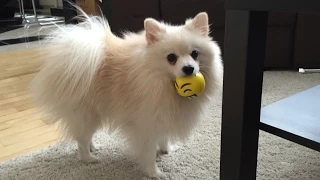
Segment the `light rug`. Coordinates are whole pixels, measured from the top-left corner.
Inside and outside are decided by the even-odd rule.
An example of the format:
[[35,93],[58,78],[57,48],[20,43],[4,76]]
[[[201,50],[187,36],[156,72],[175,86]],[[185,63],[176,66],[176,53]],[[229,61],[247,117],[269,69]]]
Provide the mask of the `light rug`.
[[[122,141],[115,135],[109,136],[101,131],[95,137],[94,142],[104,145],[101,149],[95,153],[100,158],[100,162],[95,164],[86,164],[78,161],[74,143],[61,142],[38,151],[6,161],[0,164],[0,180],[6,180],[22,179],[25,180],[42,180],[46,179],[77,180],[122,180],[147,179],[140,173],[139,168],[135,162],[130,160],[124,150]],[[182,179],[189,179],[206,180],[210,179],[219,180],[220,138],[221,112],[221,97],[217,102],[213,102],[207,109],[198,128],[194,132],[187,143],[182,146],[176,151],[168,155],[162,156],[158,159],[158,164],[162,170],[166,173],[169,179],[177,180]],[[257,180],[320,180],[320,153],[301,146],[270,134],[260,131]],[[278,72],[265,72],[263,92],[263,105],[266,105],[296,93],[320,84],[320,74],[299,74],[295,72]]]

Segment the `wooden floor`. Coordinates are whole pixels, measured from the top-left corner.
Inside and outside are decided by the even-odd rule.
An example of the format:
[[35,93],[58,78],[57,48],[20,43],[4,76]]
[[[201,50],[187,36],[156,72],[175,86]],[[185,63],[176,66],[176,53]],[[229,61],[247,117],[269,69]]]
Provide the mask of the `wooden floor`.
[[35,58],[35,53],[38,49],[29,49],[23,50],[1,53],[0,54],[0,162],[36,150],[43,148],[58,141],[58,133],[55,125],[48,124],[44,121],[46,117],[42,114],[40,110],[32,104],[30,96],[28,92],[28,86],[30,81],[34,77],[43,61]]

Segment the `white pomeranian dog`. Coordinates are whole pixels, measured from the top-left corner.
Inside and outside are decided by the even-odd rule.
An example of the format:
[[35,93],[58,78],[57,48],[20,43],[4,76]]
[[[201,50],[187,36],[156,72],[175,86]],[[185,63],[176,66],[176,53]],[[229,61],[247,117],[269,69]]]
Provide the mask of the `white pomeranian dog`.
[[[171,150],[169,143],[186,140],[191,131],[195,126],[204,107],[222,85],[223,68],[220,49],[217,44],[209,35],[208,15],[204,12],[199,13],[193,18],[187,19],[183,25],[172,25],[147,17],[144,22],[144,30],[138,33],[124,32],[123,37],[119,37],[112,33],[106,19],[98,16],[88,16],[83,11],[84,17],[82,22],[76,25],[68,25],[57,28],[51,35],[49,41],[51,47],[41,51],[39,57],[45,59],[44,64],[31,83],[31,91],[35,101],[51,115],[55,121],[60,123],[64,134],[77,142],[80,159],[86,162],[95,162],[99,160],[91,153],[95,148],[92,142],[92,137],[98,129],[106,127],[110,130],[118,130],[129,145],[129,150],[134,154],[147,176],[158,178],[164,178],[165,174],[161,172],[156,163],[156,157],[158,149],[165,153]],[[174,84],[175,78],[198,73],[202,73],[206,81],[206,87],[200,96],[190,99],[181,96],[176,92]]]

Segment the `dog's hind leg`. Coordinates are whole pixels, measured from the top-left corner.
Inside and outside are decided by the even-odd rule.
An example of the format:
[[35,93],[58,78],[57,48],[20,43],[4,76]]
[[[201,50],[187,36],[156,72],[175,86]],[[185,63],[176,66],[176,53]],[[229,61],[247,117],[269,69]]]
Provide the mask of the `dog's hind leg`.
[[95,147],[93,146],[92,139],[93,135],[97,130],[100,125],[100,119],[96,116],[89,116],[87,115],[82,117],[76,116],[72,117],[71,119],[69,118],[66,122],[66,126],[68,130],[69,135],[75,140],[76,140],[78,147],[78,154],[80,159],[85,162],[90,163],[96,162],[99,160],[90,152],[94,151]]

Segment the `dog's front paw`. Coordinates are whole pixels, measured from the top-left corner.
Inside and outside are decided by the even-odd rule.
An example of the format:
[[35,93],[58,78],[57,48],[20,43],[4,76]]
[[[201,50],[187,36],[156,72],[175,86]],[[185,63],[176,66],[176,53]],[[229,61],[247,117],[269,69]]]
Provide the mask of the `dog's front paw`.
[[147,174],[150,178],[161,179],[166,179],[166,175],[158,169],[154,171],[151,171],[147,172]]
[[100,151],[98,150],[102,149],[102,145],[98,144],[95,144],[91,143],[90,146],[90,151],[93,152]]
[[154,165],[144,165],[144,168],[143,169],[145,173],[149,178],[162,179],[166,179],[166,175],[162,172],[161,171],[157,165],[156,164],[155,162]]
[[80,156],[80,160],[81,160],[87,163],[96,163],[100,160],[98,158],[93,155],[89,154],[91,155],[84,156]]
[[174,145],[168,145],[164,147],[161,147],[160,149],[160,153],[163,154],[169,154],[169,152],[173,152],[179,149],[180,146],[176,144],[172,144]]

